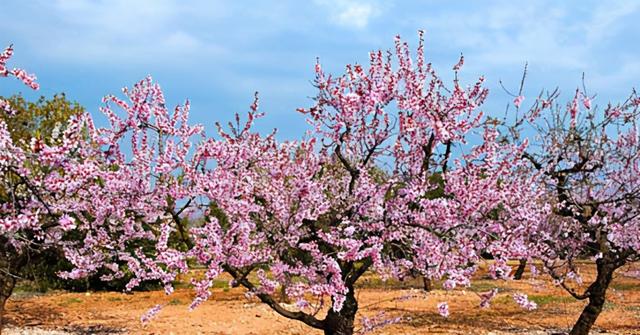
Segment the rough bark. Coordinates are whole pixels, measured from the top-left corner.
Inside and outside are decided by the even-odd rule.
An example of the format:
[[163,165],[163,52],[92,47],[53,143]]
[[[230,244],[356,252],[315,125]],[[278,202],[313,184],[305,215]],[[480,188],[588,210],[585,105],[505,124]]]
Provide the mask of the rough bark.
[[350,287],[345,300],[342,310],[336,312],[332,309],[330,309],[323,323],[324,333],[326,335],[352,335],[354,332],[354,324],[355,318],[358,308],[358,304],[355,296],[353,287]]
[[0,301],[0,334],[2,334],[2,331],[4,324],[3,318],[4,314],[4,306],[6,302],[6,300],[4,301]]
[[527,261],[526,259],[521,259],[520,258],[518,267],[515,272],[514,275],[513,279],[516,280],[521,280],[525,270],[526,269]]
[[2,332],[2,330],[4,326],[4,318],[3,320],[4,314],[5,306],[7,298],[5,297],[0,297],[0,335]]
[[423,290],[427,292],[430,292],[432,289],[432,282],[430,278],[427,278],[426,276],[424,277],[423,278]]
[[589,302],[574,325],[569,334],[572,335],[588,335],[596,320],[602,310],[606,300],[606,292],[612,279],[616,266],[605,257],[597,260],[597,275],[596,279],[589,287],[587,291]]
[[13,276],[0,272],[0,334],[4,325],[4,321],[3,317],[4,317],[5,306],[6,302],[11,295],[15,286],[16,280]]

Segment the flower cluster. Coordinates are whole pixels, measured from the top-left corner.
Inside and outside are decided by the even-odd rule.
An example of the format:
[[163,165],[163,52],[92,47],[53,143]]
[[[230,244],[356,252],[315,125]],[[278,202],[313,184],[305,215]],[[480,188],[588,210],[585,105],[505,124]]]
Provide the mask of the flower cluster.
[[[11,69],[11,70],[6,67],[6,62],[11,58],[13,54],[13,50],[12,46],[8,46],[0,55],[0,77],[4,77],[13,76],[19,79],[26,85],[35,90],[39,90],[39,85],[36,81],[36,77],[32,74],[28,74],[25,70],[18,68]],[[9,115],[15,114],[15,109],[14,111],[6,100],[0,99],[0,111],[3,111]]]
[[537,304],[534,302],[528,299],[528,295],[520,293],[517,293],[513,295],[513,297],[514,301],[521,307],[529,311],[537,309]]

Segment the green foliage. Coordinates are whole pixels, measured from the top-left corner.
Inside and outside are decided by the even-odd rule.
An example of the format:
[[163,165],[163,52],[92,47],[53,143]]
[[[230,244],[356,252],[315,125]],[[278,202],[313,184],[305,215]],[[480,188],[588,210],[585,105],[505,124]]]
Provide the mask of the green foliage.
[[435,173],[430,175],[428,179],[431,184],[435,186],[434,188],[425,193],[425,197],[430,200],[434,199],[445,198],[445,193],[444,189],[445,183],[444,179],[440,173]]
[[[0,99],[8,101],[12,109],[16,111],[15,115],[10,115],[6,113],[0,112],[0,120],[6,123],[12,139],[15,144],[25,149],[29,148],[32,139],[36,139],[46,144],[51,144],[54,139],[52,135],[63,130],[66,123],[72,116],[80,114],[84,112],[84,108],[74,102],[67,100],[64,94],[56,94],[50,100],[42,96],[35,102],[30,102],[26,100],[20,95],[16,95],[9,97],[0,97]],[[7,191],[0,186],[0,204],[9,201]]]
[[224,212],[217,204],[212,202],[209,206],[210,217],[215,218],[216,218],[221,227],[226,230],[230,227],[228,216]]
[[64,94],[56,94],[50,100],[42,96],[35,102],[30,102],[26,100],[20,95],[16,95],[6,98],[2,97],[2,99],[7,100],[11,106],[17,113],[12,116],[0,112],[0,119],[4,121],[7,125],[14,143],[21,145],[28,145],[31,139],[34,138],[41,140],[45,143],[50,144],[56,128],[60,130],[72,116],[80,114],[84,112],[84,108],[77,103],[69,101]]

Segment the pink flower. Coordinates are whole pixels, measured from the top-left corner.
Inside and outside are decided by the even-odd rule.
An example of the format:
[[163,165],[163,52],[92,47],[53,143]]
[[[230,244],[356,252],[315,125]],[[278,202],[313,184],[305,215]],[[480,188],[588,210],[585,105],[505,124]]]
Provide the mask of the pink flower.
[[495,288],[490,291],[482,293],[479,294],[481,298],[480,308],[488,308],[490,305],[490,301],[496,296],[498,292],[498,288]]
[[447,302],[442,302],[437,305],[438,311],[438,313],[442,316],[446,318],[448,318],[449,314],[449,307]]
[[3,111],[9,115],[12,116],[16,114],[16,112],[10,105],[8,101],[1,99],[0,100],[0,111]]
[[617,107],[613,108],[609,108],[605,111],[605,115],[606,117],[617,118],[622,114],[622,111]]
[[159,313],[162,308],[162,306],[158,304],[157,304],[146,312],[146,313],[141,316],[141,321],[144,325],[145,324],[149,322]]
[[515,98],[513,102],[517,109],[518,108],[520,107],[522,102],[524,101],[525,97],[521,95]]
[[446,290],[453,290],[456,286],[457,282],[451,279],[447,279],[443,284],[443,288]]
[[75,219],[66,214],[64,214],[58,221],[60,228],[65,231],[68,231],[75,228]]
[[569,111],[571,118],[571,127],[575,126],[576,122],[576,119],[579,109],[578,97],[579,91],[576,91],[576,95],[572,101],[569,105]]
[[14,68],[12,72],[12,73],[15,77],[19,79],[26,85],[35,90],[39,90],[39,84],[34,80],[36,80],[36,76],[32,74],[28,74],[25,70],[17,68]]
[[382,328],[386,326],[398,323],[404,319],[401,317],[388,318],[383,311],[378,314],[370,318],[366,317],[362,317],[361,321],[362,327],[360,334],[366,334]]
[[458,62],[453,68],[454,71],[459,71],[464,64],[464,56],[461,55]]
[[36,79],[35,75],[29,74],[25,71],[23,69],[15,68],[12,70],[8,70],[6,66],[6,62],[10,59],[13,54],[13,50],[11,46],[8,46],[0,55],[0,77],[14,76],[20,80],[26,85],[30,87],[35,90],[39,90],[39,84],[35,81]]
[[530,311],[537,309],[537,304],[534,302],[529,300],[527,295],[525,294],[519,293],[515,293],[513,296],[514,301],[523,308]]
[[594,256],[592,258],[594,261],[602,258],[603,257],[603,253],[601,252],[598,253]]

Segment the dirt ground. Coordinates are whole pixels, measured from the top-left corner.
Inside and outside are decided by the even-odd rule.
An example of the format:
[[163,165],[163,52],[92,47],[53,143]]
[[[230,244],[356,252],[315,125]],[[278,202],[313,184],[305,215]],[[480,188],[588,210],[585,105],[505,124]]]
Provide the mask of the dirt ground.
[[[191,289],[181,288],[168,297],[162,292],[139,292],[128,294],[110,292],[82,293],[55,292],[39,296],[14,296],[8,303],[9,330],[2,333],[17,334],[39,333],[43,330],[58,330],[57,334],[226,334],[298,334],[303,335],[322,334],[298,322],[285,319],[255,300],[248,300],[241,288],[227,289],[223,278],[216,287],[210,300],[193,311],[187,310],[193,296]],[[358,289],[360,310],[358,315],[372,317],[383,311],[389,317],[402,316],[403,322],[377,330],[375,334],[549,334],[565,332],[574,322],[584,305],[543,277],[532,279],[526,275],[522,281],[496,281],[479,278],[469,289],[449,291],[437,290],[407,300],[401,298],[419,293],[420,281],[396,282],[383,282],[373,276],[366,277]],[[609,292],[608,301],[596,325],[596,334],[640,334],[640,281],[618,274]],[[521,309],[510,296],[516,292],[524,292],[539,305],[537,310],[530,312]],[[487,291],[496,286],[501,290],[488,309],[478,308],[480,299],[477,293]],[[139,317],[156,304],[166,305],[151,323],[142,326]],[[451,315],[445,319],[437,313],[437,304],[444,301],[449,303]],[[584,269],[582,274],[590,278],[591,271]]]

